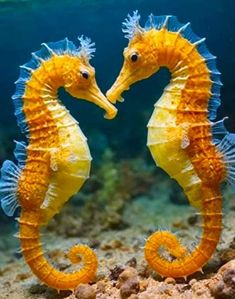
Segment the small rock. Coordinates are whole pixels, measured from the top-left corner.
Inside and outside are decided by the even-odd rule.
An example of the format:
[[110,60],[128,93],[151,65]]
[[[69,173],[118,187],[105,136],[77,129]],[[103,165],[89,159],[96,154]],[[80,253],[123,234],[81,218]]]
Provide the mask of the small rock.
[[100,293],[104,293],[106,288],[106,284],[105,281],[98,281],[97,284],[97,292]]
[[117,284],[117,288],[119,288],[128,280],[132,278],[136,278],[136,279],[138,278],[138,274],[136,269],[131,267],[128,267],[119,275]]
[[148,282],[145,278],[145,280],[140,280],[140,292],[142,292],[146,290],[148,286]]
[[88,284],[81,284],[76,290],[74,294],[77,299],[94,299],[96,298],[96,294],[94,289],[93,288],[93,287]]
[[187,220],[189,225],[193,226],[194,225],[198,222],[199,218],[197,214],[189,216]]
[[94,240],[90,240],[89,245],[91,248],[98,248],[100,244],[100,241],[96,239],[92,239]]
[[172,223],[173,227],[180,229],[184,229],[182,230],[188,229],[188,227],[185,222],[180,219],[177,219]]
[[192,286],[198,281],[194,278],[195,279],[191,279],[189,282],[189,285]]
[[28,278],[32,275],[28,272],[24,273],[21,273],[17,274],[16,279],[16,281],[20,281],[28,279]]
[[133,268],[136,268],[137,264],[137,261],[135,257],[132,257],[131,259],[126,262],[126,265]]
[[167,284],[171,284],[175,285],[176,283],[175,279],[170,277],[168,277],[163,281]]
[[29,292],[32,294],[42,294],[46,292],[47,288],[45,285],[36,284],[34,285],[33,285],[29,288]]
[[112,240],[111,242],[107,243],[105,243],[101,244],[100,248],[103,250],[119,249],[123,246],[123,243],[119,240]]
[[121,286],[120,291],[120,295],[122,299],[131,298],[129,297],[133,294],[137,294],[139,292],[140,288],[139,282],[137,277],[134,277],[130,278]]
[[224,299],[235,298],[235,260],[232,260],[220,268],[215,278],[209,285],[212,295],[216,298],[220,299]]
[[228,249],[221,250],[219,254],[220,260],[221,258],[221,263],[223,263],[223,264],[228,262],[234,259],[235,259],[235,249],[233,248],[226,248]]
[[141,261],[140,265],[138,267],[138,271],[139,275],[143,277],[148,278],[153,272],[148,266],[145,261]]
[[121,266],[118,265],[116,266],[112,269],[110,269],[110,274],[109,276],[110,280],[114,280],[116,281],[121,273],[124,271],[124,268]]
[[232,241],[233,242],[231,242],[229,247],[232,249],[235,249],[235,236]]

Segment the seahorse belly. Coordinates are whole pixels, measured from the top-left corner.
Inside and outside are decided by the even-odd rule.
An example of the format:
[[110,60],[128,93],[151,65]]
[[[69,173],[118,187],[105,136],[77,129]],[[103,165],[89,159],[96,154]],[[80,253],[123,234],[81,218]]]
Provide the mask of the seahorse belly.
[[[180,100],[180,94],[176,95],[172,97],[171,93],[165,92],[155,105],[155,108],[148,124],[148,136],[147,145],[149,148],[155,163],[165,171],[173,178],[175,179],[184,190],[191,204],[197,208],[201,208],[201,181],[184,149],[188,144],[189,140],[187,140],[187,124],[176,125],[176,109]],[[171,106],[169,106],[169,101],[171,102]]]
[[86,138],[80,129],[77,122],[67,112],[66,108],[60,108],[59,112],[62,117],[58,120],[58,111],[56,112],[57,124],[60,143],[60,147],[55,149],[51,149],[51,167],[53,172],[45,199],[41,207],[42,216],[41,217],[41,223],[45,224],[57,213],[58,213],[66,201],[68,201],[71,196],[77,193],[89,176],[90,171],[91,157]]

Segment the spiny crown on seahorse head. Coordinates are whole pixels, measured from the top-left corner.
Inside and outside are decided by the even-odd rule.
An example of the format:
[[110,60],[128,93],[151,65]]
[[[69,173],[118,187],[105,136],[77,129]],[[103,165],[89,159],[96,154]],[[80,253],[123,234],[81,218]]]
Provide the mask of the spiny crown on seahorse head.
[[18,166],[8,160],[4,162],[1,170],[0,191],[1,206],[7,215],[12,216],[18,206],[22,207],[19,220],[19,237],[21,245],[21,251],[26,261],[35,275],[42,281],[49,286],[59,290],[73,290],[81,283],[87,283],[95,278],[98,263],[96,255],[88,246],[79,244],[71,248],[68,254],[69,259],[73,263],[83,262],[83,265],[78,272],[64,273],[55,269],[45,258],[40,240],[40,227],[46,224],[57,213],[68,199],[79,190],[89,175],[91,159],[90,152],[85,138],[76,121],[62,104],[57,97],[58,88],[63,86],[68,93],[77,98],[83,98],[105,109],[107,118],[112,119],[116,114],[116,109],[104,96],[97,85],[95,78],[95,71],[89,62],[95,49],[89,38],[79,38],[81,44],[78,50],[72,42],[67,39],[54,43],[42,44],[42,49],[32,54],[32,59],[21,67],[20,76],[16,83],[16,91],[12,98],[15,105],[15,114],[17,118],[18,124],[29,140],[29,144],[22,142],[16,142],[15,156],[18,161]]
[[[145,247],[145,257],[150,266],[162,276],[185,277],[201,269],[211,257],[215,250],[220,238],[222,226],[222,201],[220,189],[221,182],[226,180],[235,186],[235,134],[230,134],[224,127],[223,120],[212,122],[216,117],[217,108],[220,104],[220,74],[216,68],[215,57],[209,53],[205,45],[205,38],[200,38],[193,33],[190,27],[190,23],[180,24],[175,16],[150,16],[144,28],[139,25],[140,16],[137,11],[125,20],[123,31],[129,40],[128,46],[124,51],[124,63],[119,75],[107,94],[108,99],[114,104],[117,100],[122,100],[121,96],[124,91],[129,89],[130,85],[140,80],[147,78],[159,70],[162,65],[168,67],[171,73],[171,80],[158,101],[148,124],[148,139],[147,144],[157,165],[162,168],[179,183],[193,206],[198,209],[203,219],[201,240],[195,248],[190,250],[183,246],[173,234],[167,231],[156,232],[148,238]],[[162,247],[170,253],[169,258],[160,254]]]

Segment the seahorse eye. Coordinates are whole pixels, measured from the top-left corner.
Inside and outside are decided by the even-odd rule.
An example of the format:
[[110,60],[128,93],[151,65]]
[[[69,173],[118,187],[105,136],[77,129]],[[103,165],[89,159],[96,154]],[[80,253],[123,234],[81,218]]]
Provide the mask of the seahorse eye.
[[82,74],[83,78],[88,79],[89,77],[89,73],[86,71],[81,71],[81,76]]
[[136,62],[137,61],[139,57],[138,53],[135,52],[131,54],[130,58],[132,62]]

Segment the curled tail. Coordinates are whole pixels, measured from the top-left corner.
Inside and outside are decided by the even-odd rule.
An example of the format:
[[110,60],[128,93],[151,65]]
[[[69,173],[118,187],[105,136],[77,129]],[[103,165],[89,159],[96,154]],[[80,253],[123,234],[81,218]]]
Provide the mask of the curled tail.
[[[223,119],[213,124],[212,129],[214,146],[216,151],[205,158],[198,158],[201,151],[197,153],[197,161],[194,165],[200,177],[200,180],[195,179],[195,175],[192,175],[191,171],[192,167],[187,167],[186,169],[178,171],[177,177],[172,174],[168,167],[168,172],[173,176],[184,189],[191,204],[199,210],[203,221],[202,226],[202,236],[200,242],[191,252],[181,245],[175,236],[169,232],[156,232],[149,237],[145,245],[145,257],[150,266],[157,272],[163,276],[178,277],[185,277],[197,271],[200,271],[204,264],[206,264],[214,252],[219,241],[222,229],[222,199],[220,191],[220,182],[227,181],[235,191],[235,134],[230,133],[223,127]],[[174,257],[173,261],[165,258],[160,254],[162,248],[168,251],[168,253]],[[185,166],[179,158],[177,162],[181,166]],[[173,165],[173,158],[168,165]]]
[[68,254],[68,257],[72,263],[78,263],[82,262],[83,264],[79,271],[70,273],[64,273],[54,268],[45,257],[40,241],[39,224],[39,215],[38,211],[30,211],[30,212],[22,210],[19,222],[20,226],[19,237],[21,245],[21,251],[26,261],[34,274],[47,285],[58,290],[74,290],[80,283],[87,283],[91,281],[95,278],[98,262],[96,255],[87,245],[77,245],[71,248]]
[[[214,190],[207,190],[208,196],[203,201],[203,206],[200,212],[203,220],[202,229],[203,230],[201,239],[199,244],[190,252],[179,242],[175,235],[167,231],[155,232],[147,239],[144,250],[145,257],[151,268],[152,268],[161,275],[167,277],[185,277],[197,271],[201,271],[204,264],[206,264],[214,252],[219,241],[222,228],[222,220],[221,201],[222,199],[219,191],[215,192]],[[159,252],[162,248],[166,249],[175,259],[172,261],[165,258]]]

